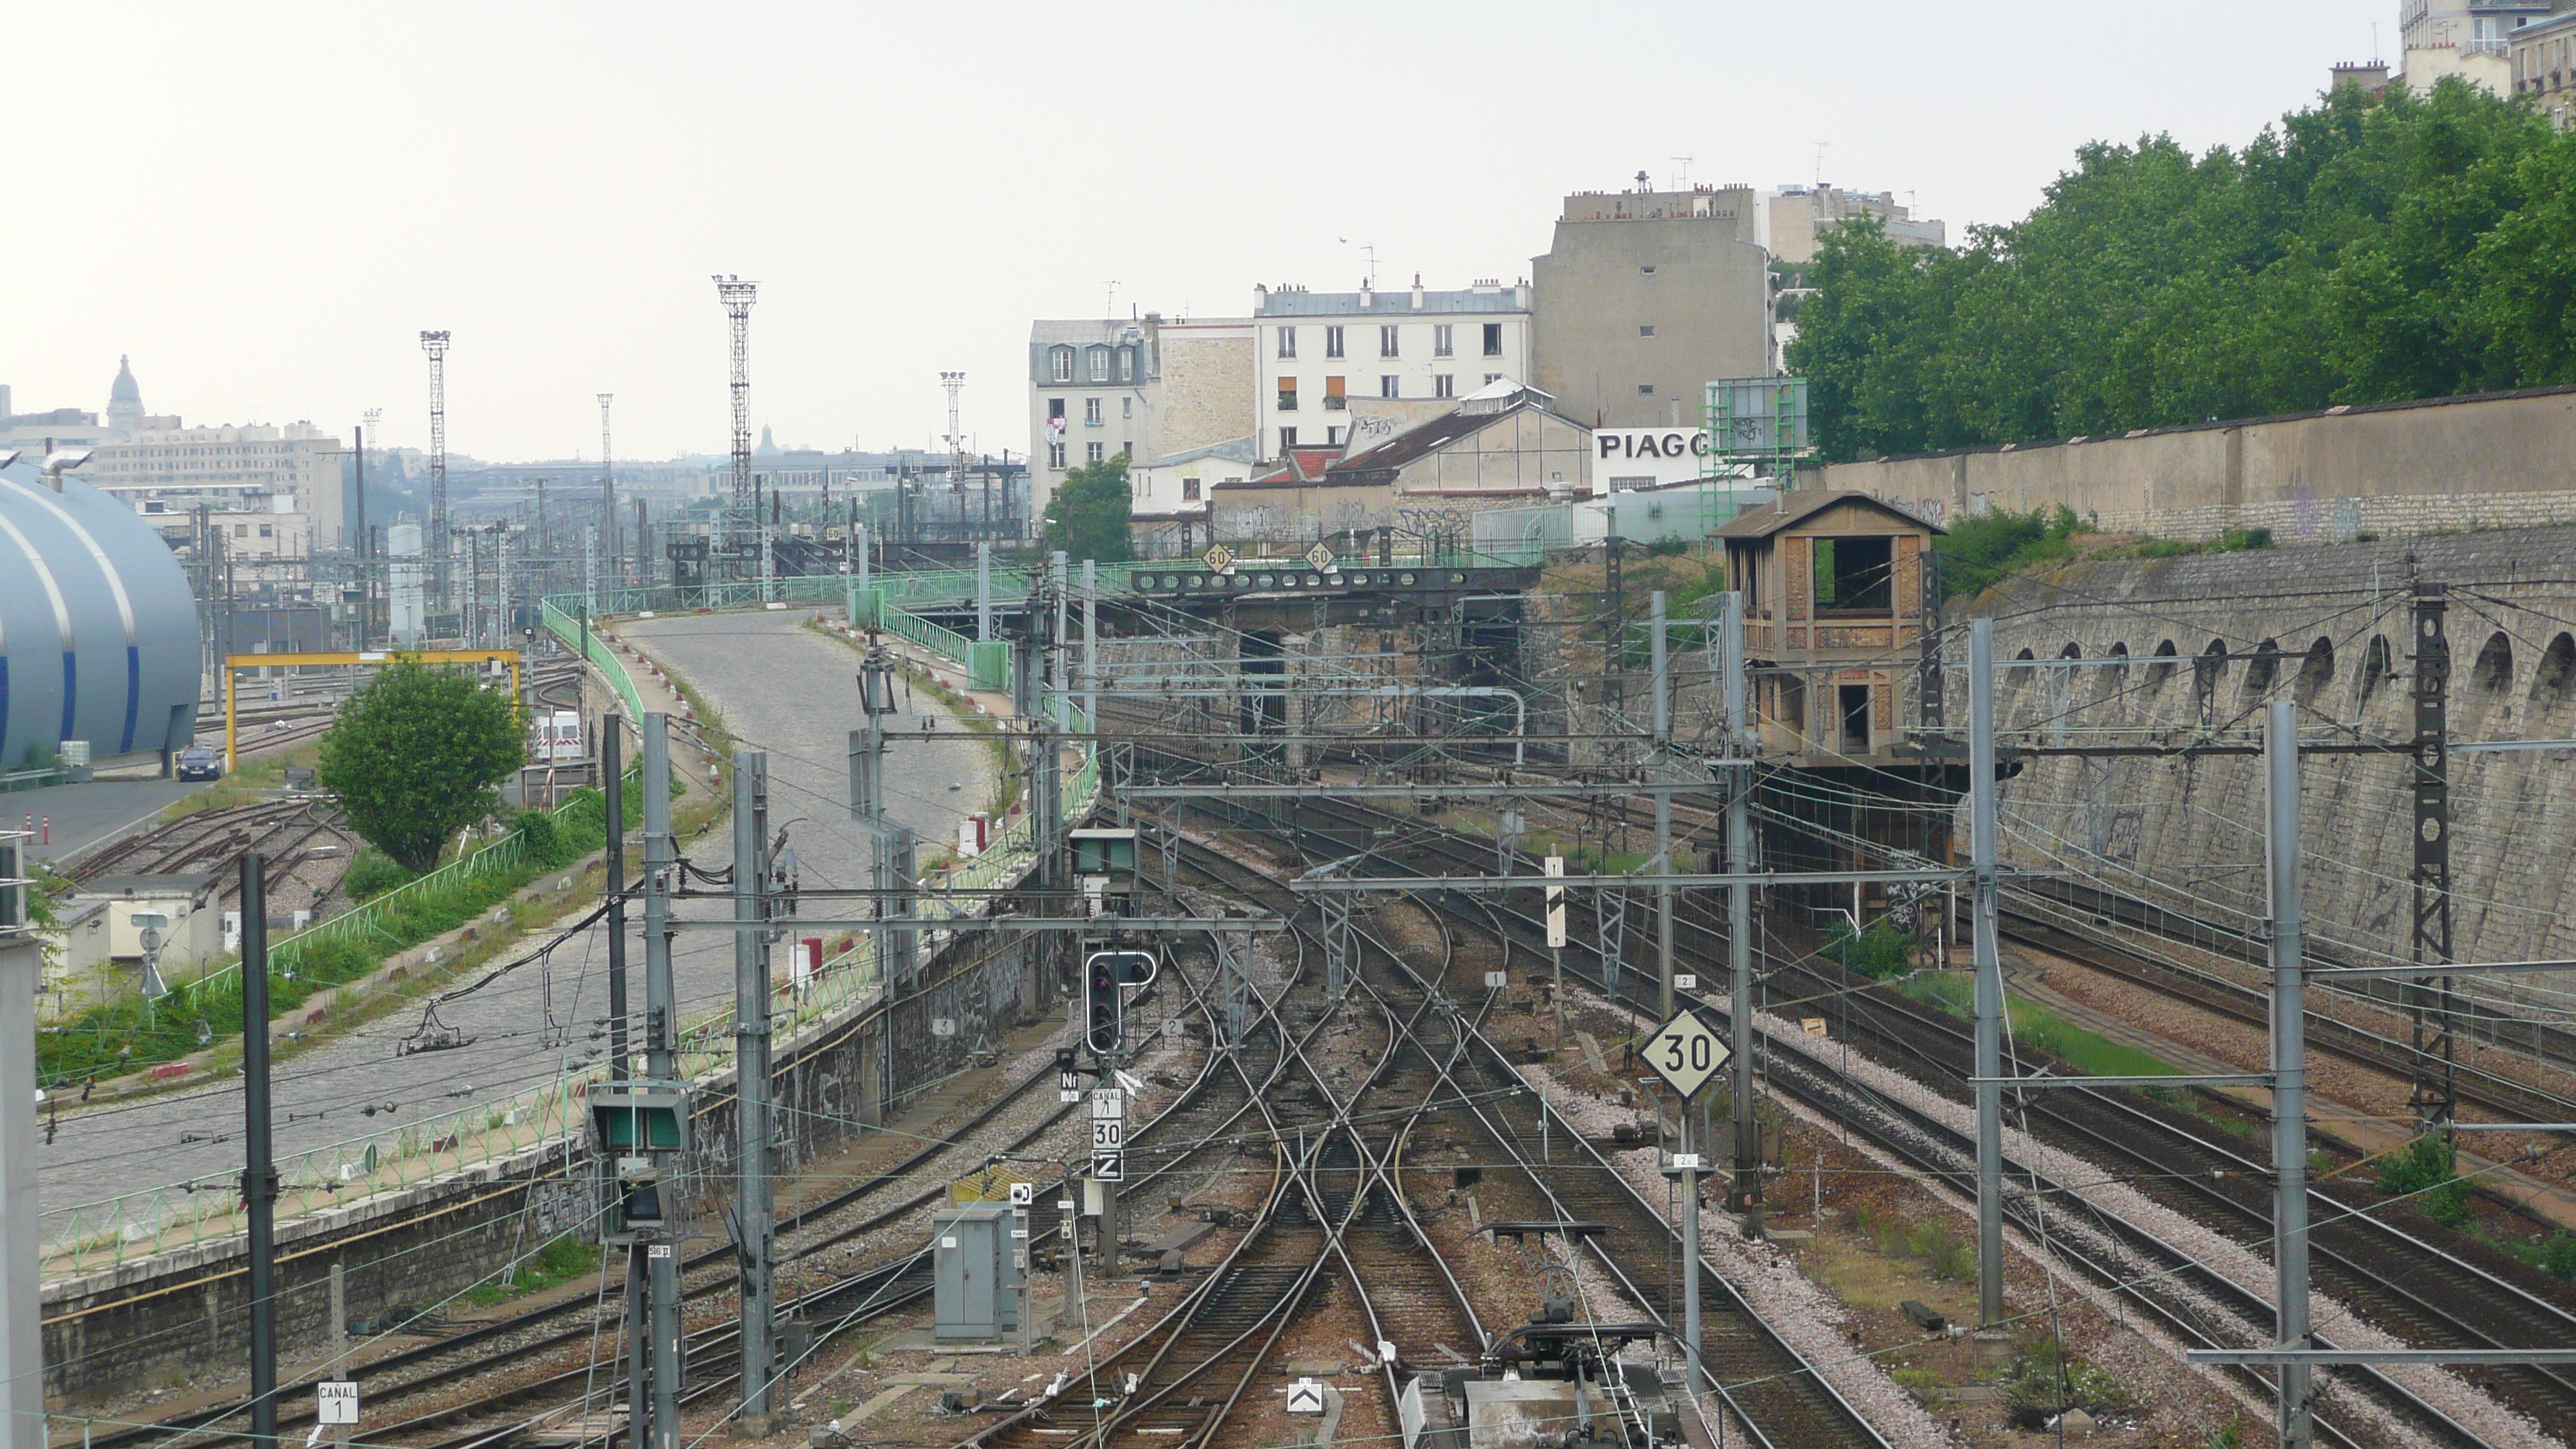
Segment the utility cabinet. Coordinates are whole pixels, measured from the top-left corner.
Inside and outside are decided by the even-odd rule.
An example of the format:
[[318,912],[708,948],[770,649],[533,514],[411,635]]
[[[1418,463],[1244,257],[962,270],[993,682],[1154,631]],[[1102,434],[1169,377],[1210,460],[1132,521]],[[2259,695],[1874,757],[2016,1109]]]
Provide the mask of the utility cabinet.
[[1017,1329],[1019,1275],[1014,1259],[1016,1213],[1008,1204],[976,1203],[936,1210],[934,1217],[935,1338],[942,1340],[993,1340]]

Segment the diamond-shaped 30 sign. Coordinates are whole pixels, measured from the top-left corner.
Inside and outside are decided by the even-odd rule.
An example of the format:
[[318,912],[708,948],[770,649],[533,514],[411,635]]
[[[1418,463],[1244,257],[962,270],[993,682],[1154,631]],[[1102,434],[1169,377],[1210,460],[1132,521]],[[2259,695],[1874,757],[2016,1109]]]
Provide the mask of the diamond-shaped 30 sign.
[[1731,1053],[1725,1043],[1688,1008],[1657,1029],[1644,1053],[1650,1067],[1685,1100],[1695,1096],[1726,1063]]

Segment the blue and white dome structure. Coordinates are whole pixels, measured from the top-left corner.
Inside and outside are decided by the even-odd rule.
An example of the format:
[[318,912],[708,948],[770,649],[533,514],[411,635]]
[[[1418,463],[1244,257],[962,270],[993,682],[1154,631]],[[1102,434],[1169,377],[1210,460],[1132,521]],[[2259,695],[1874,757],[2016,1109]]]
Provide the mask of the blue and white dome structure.
[[184,572],[163,537],[126,504],[67,475],[56,492],[35,458],[0,468],[0,769],[15,769],[58,752],[63,740],[87,740],[94,759],[183,749],[193,741],[200,686],[198,615]]

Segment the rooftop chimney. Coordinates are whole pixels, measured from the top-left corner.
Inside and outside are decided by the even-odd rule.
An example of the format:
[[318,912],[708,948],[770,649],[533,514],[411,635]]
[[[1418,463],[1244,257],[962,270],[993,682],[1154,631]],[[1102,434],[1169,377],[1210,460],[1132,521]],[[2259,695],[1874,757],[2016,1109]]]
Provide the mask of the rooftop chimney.
[[1419,272],[1414,275],[1411,290],[1411,307],[1418,312],[1424,305],[1424,288]]

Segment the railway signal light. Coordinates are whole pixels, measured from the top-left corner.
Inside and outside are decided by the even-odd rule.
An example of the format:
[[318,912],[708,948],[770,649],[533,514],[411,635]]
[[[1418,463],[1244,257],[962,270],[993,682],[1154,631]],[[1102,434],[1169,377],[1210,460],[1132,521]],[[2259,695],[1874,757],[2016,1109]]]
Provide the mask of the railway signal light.
[[1086,1041],[1095,1055],[1106,1057],[1115,1053],[1123,1043],[1123,986],[1150,984],[1156,973],[1158,958],[1151,952],[1128,950],[1093,951],[1086,956],[1084,970]]

